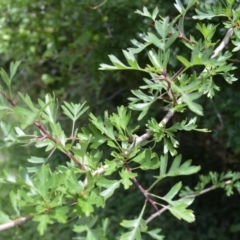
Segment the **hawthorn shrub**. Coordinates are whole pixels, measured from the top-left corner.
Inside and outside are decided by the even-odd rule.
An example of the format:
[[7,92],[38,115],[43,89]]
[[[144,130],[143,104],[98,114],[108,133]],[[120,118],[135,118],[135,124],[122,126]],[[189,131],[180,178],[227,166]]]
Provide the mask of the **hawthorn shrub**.
[[[1,180],[1,187],[10,189],[8,197],[11,207],[5,210],[3,201],[0,205],[0,231],[24,224],[29,221],[37,222],[37,230],[42,237],[51,225],[61,224],[72,228],[74,239],[163,239],[162,229],[153,224],[164,212],[169,211],[175,218],[191,223],[195,221],[195,216],[191,206],[196,197],[221,187],[228,196],[240,191],[240,173],[231,171],[221,172],[211,172],[205,175],[197,175],[201,167],[182,157],[178,147],[181,143],[176,136],[178,132],[195,131],[205,133],[211,131],[205,128],[197,128],[197,116],[203,116],[203,108],[200,103],[204,96],[208,97],[210,102],[219,89],[215,79],[220,78],[230,84],[237,80],[233,73],[236,68],[233,58],[240,47],[240,26],[238,4],[233,0],[228,0],[211,5],[198,5],[197,0],[189,0],[185,7],[180,0],[176,0],[175,7],[180,14],[173,18],[160,16],[157,7],[151,13],[146,7],[135,12],[143,17],[150,27],[148,32],[139,34],[139,38],[131,40],[133,46],[123,51],[125,63],[113,55],[109,55],[111,64],[100,64],[100,70],[131,70],[145,72],[149,77],[144,78],[138,89],[131,90],[132,94],[128,99],[129,106],[118,106],[116,112],[105,111],[102,117],[90,113],[86,103],[64,102],[60,105],[54,95],[47,94],[36,103],[26,94],[18,93],[18,101],[13,100],[15,95],[12,90],[12,81],[20,65],[19,61],[10,63],[9,74],[2,68],[0,74],[2,79],[0,96],[1,130],[2,136],[0,148],[9,150],[16,145],[40,149],[39,153],[45,152],[44,158],[42,154],[25,159],[30,164],[26,168],[22,166],[15,172],[2,169]],[[223,27],[208,21],[220,16],[223,20],[225,35],[222,40],[214,40],[215,32]],[[196,35],[185,36],[185,20],[189,16],[196,21]],[[184,176],[196,174],[199,180],[194,188],[183,183]],[[164,115],[160,121],[153,117],[148,117],[151,109],[159,105]],[[51,157],[57,151],[67,157],[68,161],[56,164]],[[62,115],[68,118],[72,121],[69,133],[64,131],[61,122]],[[173,185],[169,188],[159,192],[160,184],[167,178],[172,178]],[[135,208],[141,204],[138,214],[123,215],[124,207]],[[89,117],[88,125],[79,128],[77,122],[84,114]],[[142,54],[146,54],[149,61],[144,67],[137,59]],[[123,211],[115,212],[108,208],[115,201]],[[149,180],[141,182],[139,177],[143,172]],[[191,112],[191,117],[180,119],[184,112]],[[192,16],[188,15],[190,9],[194,9],[196,14]],[[174,44],[182,43],[182,49],[176,49]],[[170,121],[175,114],[179,116],[177,121]],[[115,221],[120,219],[117,226]]]

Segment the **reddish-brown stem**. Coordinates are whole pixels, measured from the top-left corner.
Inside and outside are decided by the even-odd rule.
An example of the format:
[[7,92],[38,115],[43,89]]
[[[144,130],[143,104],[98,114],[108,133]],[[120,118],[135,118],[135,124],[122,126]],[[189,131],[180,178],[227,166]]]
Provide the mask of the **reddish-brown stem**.
[[[51,135],[49,133],[42,125],[40,122],[34,122],[34,125],[43,133],[43,137],[44,139],[47,138],[51,140],[53,142],[57,144],[59,144],[63,147],[61,143]],[[86,170],[84,166],[84,165],[81,164],[77,159],[70,151],[63,148],[64,151],[67,156],[74,161],[74,162],[80,169],[85,170]]]
[[[61,143],[59,141],[49,134],[49,132],[44,128],[40,122],[34,122],[34,125],[43,133],[43,137],[41,139],[43,140],[47,138],[51,140],[53,142],[59,144],[63,147]],[[76,158],[70,151],[66,150],[63,148],[65,153],[68,157],[74,161],[74,162],[80,169],[85,170],[86,170],[85,168]],[[0,92],[0,93],[9,103],[12,107],[16,107],[16,105],[7,95],[2,92]]]
[[16,104],[7,96],[5,96],[7,95],[2,92],[0,92],[0,93],[9,103],[12,107],[16,107]]
[[[148,196],[148,192],[143,188],[135,177],[132,177],[131,180],[135,183],[138,188],[142,193],[147,201],[153,206],[156,211],[160,211],[159,210],[157,206],[153,200]],[[130,167],[129,168],[128,164],[125,164],[126,169],[130,172],[132,173],[132,171]]]
[[[200,192],[187,195],[179,199],[180,200],[188,198],[195,198],[201,195],[209,192],[210,191],[214,190],[220,186],[211,186],[211,187],[204,189],[201,191]],[[161,209],[155,213],[150,216],[146,221],[147,224],[151,221],[156,217],[161,215],[164,212],[169,209],[170,205],[166,206],[165,206]],[[223,181],[224,185],[229,185],[233,183],[231,180],[228,180],[224,182]]]
[[186,35],[185,37],[184,34],[180,32],[179,36],[177,37],[180,39],[192,45],[193,44],[195,43],[193,42],[187,38],[186,39]]

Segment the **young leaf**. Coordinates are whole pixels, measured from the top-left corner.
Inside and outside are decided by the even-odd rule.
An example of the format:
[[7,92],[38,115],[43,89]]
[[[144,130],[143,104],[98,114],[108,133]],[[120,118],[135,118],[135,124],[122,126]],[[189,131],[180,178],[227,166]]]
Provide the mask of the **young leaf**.
[[138,66],[137,59],[136,61],[134,54],[130,51],[132,50],[126,51],[128,50],[123,50],[124,55],[127,60],[129,65],[134,69],[140,69],[139,64]]
[[163,198],[164,200],[170,203],[171,201],[174,197],[174,195],[175,197],[177,193],[178,194],[182,186],[182,183],[180,182],[176,184],[170,189],[170,190]]
[[183,65],[187,68],[191,67],[191,63],[185,58],[181,56],[177,56],[177,58],[182,64],[183,62]]
[[19,66],[21,62],[19,61],[15,61],[17,62],[11,62],[10,65],[10,79],[12,79],[16,73],[17,69]]
[[156,7],[153,12],[152,15],[152,19],[155,21],[156,18],[158,13],[159,13],[159,11],[158,7]]
[[2,79],[5,83],[9,89],[10,90],[11,81],[11,77],[10,79],[8,75],[4,69],[2,69],[1,68],[0,73]]
[[159,234],[162,230],[158,228],[155,229],[150,231],[149,231],[146,233],[150,235],[152,239],[160,240],[164,240],[165,237],[163,235],[159,235]]
[[20,200],[20,198],[18,194],[17,194],[13,191],[12,190],[9,194],[11,202],[12,205],[14,210],[16,211],[14,212],[18,215],[16,216],[20,216],[20,210],[18,205]]
[[10,222],[11,220],[9,216],[1,210],[0,211],[0,224],[3,223]]
[[168,155],[166,154],[163,156],[161,156],[160,161],[160,176],[164,176],[166,173],[168,162]]
[[126,228],[130,228],[132,230],[128,232],[122,235],[121,234],[120,240],[141,240],[141,232],[146,232],[147,230],[147,226],[145,222],[142,218],[145,208],[146,205],[145,204],[138,218],[134,220],[124,220],[119,224],[122,226]]
[[102,196],[103,196],[105,200],[112,196],[115,190],[120,187],[120,181],[114,180],[109,180],[105,178],[102,178],[97,182],[97,186],[103,187],[106,189],[104,190],[100,193],[101,195]]
[[183,5],[180,0],[176,0],[176,3],[174,5],[181,14],[184,14],[185,10],[183,6]]
[[128,170],[124,169],[122,169],[120,173],[119,173],[122,179],[121,182],[124,186],[124,189],[128,189],[133,183],[130,179],[137,176],[137,174],[135,173],[129,172]]
[[111,61],[114,65],[115,67],[116,65],[117,69],[128,69],[130,68],[125,65],[118,59],[113,55],[109,55],[109,57]]
[[193,19],[197,19],[202,20],[206,19],[210,20],[215,17],[220,16],[224,16],[224,14],[217,14],[212,11],[210,12],[205,13],[197,9],[195,9],[195,10],[198,15],[193,16]]
[[150,13],[146,7],[143,7],[143,12],[139,11],[141,10],[137,10],[134,12],[143,16],[145,16],[151,18],[152,17]]
[[149,42],[153,43],[155,46],[162,50],[163,50],[165,49],[164,44],[155,34],[149,32],[148,34],[148,38],[147,38]]
[[46,214],[41,214],[43,215],[35,215],[33,219],[33,221],[39,222],[37,229],[40,235],[43,236],[43,235],[47,229],[47,225],[50,224],[54,223],[53,222],[50,218],[50,216]]
[[192,210],[188,209],[186,209],[188,205],[183,202],[180,202],[179,204],[169,207],[169,211],[176,217],[180,220],[182,219],[190,223],[195,221],[195,217]]
[[27,160],[28,162],[36,164],[43,164],[47,162],[47,158],[42,158],[33,156],[28,159]]

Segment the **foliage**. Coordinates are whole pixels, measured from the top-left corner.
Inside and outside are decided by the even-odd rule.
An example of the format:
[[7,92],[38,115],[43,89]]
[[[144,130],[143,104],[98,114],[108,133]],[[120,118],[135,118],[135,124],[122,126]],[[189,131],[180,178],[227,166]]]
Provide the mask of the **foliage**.
[[[1,68],[0,74],[2,79],[1,92],[1,130],[3,137],[0,145],[0,149],[8,149],[18,144],[33,147],[46,152],[47,156],[38,155],[29,157],[27,161],[31,164],[26,168],[22,166],[15,172],[2,170],[1,184],[10,188],[9,197],[12,208],[5,211],[2,206],[0,213],[0,222],[5,223],[23,216],[37,223],[37,230],[41,236],[46,232],[49,226],[57,223],[67,225],[70,220],[74,222],[71,229],[77,234],[77,239],[144,239],[148,237],[155,239],[163,239],[162,230],[158,227],[151,227],[153,220],[167,210],[176,218],[190,223],[195,221],[194,211],[189,207],[197,196],[217,188],[223,188],[228,196],[233,194],[234,190],[239,191],[239,173],[230,171],[221,173],[213,172],[199,176],[199,181],[195,188],[188,187],[179,179],[185,176],[196,174],[200,171],[200,166],[192,164],[192,160],[183,160],[179,148],[177,133],[197,131],[207,133],[207,128],[197,128],[197,116],[203,116],[203,109],[201,99],[205,97],[212,99],[219,89],[216,80],[219,76],[229,84],[234,83],[237,79],[232,72],[237,68],[230,60],[240,44],[239,29],[239,15],[236,2],[229,0],[216,6],[199,9],[197,0],[190,0],[185,7],[180,0],[176,0],[175,7],[180,14],[173,18],[161,16],[157,7],[151,13],[146,7],[135,12],[150,21],[153,27],[146,33],[140,34],[139,38],[132,40],[133,47],[123,50],[125,62],[121,61],[118,56],[109,55],[111,64],[100,64],[100,70],[133,70],[143,72],[149,77],[143,77],[143,83],[136,89],[131,90],[133,96],[128,98],[129,106],[119,105],[114,112],[105,111],[102,117],[92,113],[87,114],[88,108],[85,103],[76,103],[65,101],[59,104],[54,94],[46,94],[44,100],[40,97],[36,102],[27,94],[19,93],[18,102],[13,101],[12,81],[21,62],[12,62],[8,73]],[[144,199],[140,200],[142,207],[137,215],[122,217],[119,228],[113,233],[109,231],[115,218],[107,214],[108,204],[116,199],[121,188],[130,195],[135,185]],[[227,32],[222,41],[214,40],[215,33],[219,26],[201,21],[223,16]],[[197,33],[188,37],[185,32],[185,17],[194,8],[196,12],[192,19],[197,19]],[[167,113],[161,121],[153,117],[146,119],[150,111],[158,102]],[[178,65],[171,64],[171,58],[179,41],[186,50],[184,54],[177,53]],[[174,182],[165,193],[157,194],[158,186],[170,178]],[[69,161],[55,164],[51,156],[57,151],[65,155]],[[59,116],[65,116],[71,120],[70,134],[65,132]],[[88,125],[78,129],[76,122],[86,114],[89,118]],[[148,186],[144,188],[138,177],[143,173],[150,174]],[[140,125],[135,118],[137,112],[138,120],[144,122],[146,129],[145,134],[139,135]],[[137,57],[144,51],[149,61],[144,65]],[[184,118],[169,125],[170,120],[175,113]],[[224,50],[230,38],[232,38],[233,48]],[[128,203],[132,209],[135,205],[133,198]],[[192,116],[186,118],[183,113],[190,111]]]

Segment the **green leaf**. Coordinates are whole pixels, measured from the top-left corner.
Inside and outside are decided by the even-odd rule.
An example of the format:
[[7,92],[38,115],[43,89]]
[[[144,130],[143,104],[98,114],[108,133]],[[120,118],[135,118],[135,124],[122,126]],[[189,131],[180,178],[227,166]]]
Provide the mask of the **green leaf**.
[[128,48],[128,50],[132,52],[134,54],[140,53],[142,51],[148,46],[152,43],[144,43],[144,44],[140,42],[135,39],[133,39],[131,40],[132,44],[136,46],[136,48]]
[[186,103],[190,110],[194,112],[199,115],[203,115],[203,110],[201,105],[197,103],[193,102],[193,100],[197,99],[203,94],[199,93],[195,92],[195,93],[188,94],[184,94],[182,97],[182,101]]
[[63,206],[55,208],[52,212],[52,218],[56,219],[59,223],[63,223],[63,224],[67,222],[68,217],[67,213],[69,212],[69,208],[65,206]]
[[189,160],[185,162],[181,165],[181,155],[177,155],[174,159],[170,168],[168,172],[167,170],[168,160],[168,156],[167,154],[163,156],[161,156],[160,167],[160,175],[155,177],[159,178],[157,179],[161,179],[168,176],[171,177],[182,175],[190,175],[196,173],[200,170],[200,166],[191,166],[191,160]]
[[134,69],[140,69],[139,64],[138,66],[137,59],[136,61],[134,54],[130,51],[132,50],[126,51],[128,50],[123,50],[124,55],[127,60],[129,65]]
[[87,199],[80,197],[82,198],[79,198],[77,199],[78,205],[81,210],[85,215],[85,216],[89,217],[92,212],[93,214],[94,210],[92,203]]
[[43,236],[43,235],[47,229],[47,225],[50,224],[54,223],[53,222],[50,218],[50,216],[46,214],[42,214],[44,215],[35,215],[33,219],[33,221],[39,222],[37,229],[40,235]]
[[208,25],[204,24],[197,23],[197,29],[201,32],[205,39],[209,40],[207,41],[211,40],[215,33],[217,28],[217,25],[209,24]]
[[5,83],[9,89],[10,90],[11,81],[11,77],[10,79],[8,75],[4,69],[2,69],[1,68],[0,73],[2,79]]
[[159,11],[158,7],[156,7],[153,12],[152,15],[152,19],[155,21],[156,18],[158,13],[159,13]]
[[179,169],[179,168],[181,161],[181,155],[179,155],[175,157],[171,166],[168,172],[169,173],[171,173]]
[[110,119],[109,118],[107,110],[104,115],[104,123],[101,117],[96,118],[91,112],[90,115],[91,121],[95,126],[97,128],[108,137],[112,139],[113,140],[115,140],[115,135],[113,129],[113,125]]
[[149,52],[148,50],[148,56],[151,62],[156,69],[159,69],[159,72],[164,70],[163,69],[163,68],[159,60],[159,58],[154,50],[150,50]]
[[91,215],[93,216],[86,217],[84,216],[80,218],[82,219],[80,219],[78,224],[80,225],[74,225],[73,230],[74,232],[81,233],[87,231],[89,229],[93,228],[93,227],[96,223],[98,219],[98,218],[99,217]]
[[143,7],[143,11],[142,12],[139,10],[137,10],[134,12],[143,16],[145,16],[151,18],[152,17],[150,13],[146,7]]
[[126,129],[131,117],[131,113],[127,111],[127,108],[123,106],[119,106],[121,107],[117,107],[117,114],[113,114],[110,118],[110,119],[112,123],[113,124],[114,124],[119,131],[126,131]]
[[147,38],[149,42],[153,43],[155,46],[162,50],[166,49],[165,48],[164,44],[156,35],[152,33],[148,33],[148,38]]
[[37,169],[36,174],[36,179],[34,179],[34,186],[38,191],[41,196],[46,200],[47,199],[48,191],[50,186],[49,185],[50,177],[51,179],[50,173],[50,169],[49,165],[42,165],[41,167]]
[[19,61],[15,61],[17,62],[11,62],[10,65],[10,79],[12,79],[16,73],[17,69],[19,66],[21,62]]
[[150,231],[149,231],[146,233],[150,235],[152,239],[160,240],[164,240],[164,236],[163,235],[159,235],[159,234],[162,230],[158,228],[155,229]]
[[132,230],[128,232],[122,235],[121,234],[120,240],[141,240],[141,232],[146,232],[147,230],[147,226],[145,222],[142,218],[145,208],[146,205],[145,204],[141,212],[141,213],[137,219],[133,220],[124,220],[119,224],[122,226],[126,228],[130,228]]
[[100,66],[99,70],[118,70],[118,67],[106,64],[100,64]]
[[109,55],[109,57],[111,61],[114,65],[115,67],[116,65],[117,69],[128,69],[130,68],[125,65],[118,59],[113,55]]
[[180,204],[169,207],[169,210],[174,216],[180,220],[182,219],[190,223],[195,221],[195,217],[192,210],[188,209],[185,208],[189,205],[187,205],[184,203],[178,203]]
[[160,161],[160,176],[164,176],[166,173],[168,162],[168,155],[166,154],[163,156],[161,156]]
[[170,190],[163,198],[165,200],[170,203],[171,201],[174,197],[174,195],[175,197],[177,193],[178,194],[182,186],[182,184],[183,183],[179,182],[173,186]]
[[132,159],[130,160],[139,164],[141,169],[146,170],[151,169],[155,169],[159,167],[159,161],[156,155],[151,153],[153,152],[149,149],[146,149]]
[[169,22],[169,18],[167,16],[165,19],[164,17],[162,21],[156,21],[155,23],[155,27],[158,33],[165,42],[165,40],[166,38],[169,33],[169,30],[171,30],[169,24],[170,26]]
[[44,158],[32,156],[33,157],[31,157],[28,159],[27,160],[28,162],[36,164],[43,164],[47,162],[47,158]]
[[195,10],[198,15],[193,16],[193,19],[197,19],[202,20],[206,19],[210,20],[215,17],[222,16],[224,16],[224,14],[217,14],[213,12],[211,12],[205,13],[197,9],[195,9]]
[[80,180],[79,182],[78,179],[76,175],[77,174],[70,173],[69,171],[69,175],[68,173],[65,179],[65,183],[66,189],[69,193],[73,195],[78,194],[82,192],[84,188],[83,184]]
[[127,189],[133,184],[131,180],[130,179],[137,176],[137,174],[135,173],[129,172],[128,170],[124,169],[122,169],[120,173],[119,173],[122,179],[121,181],[122,185],[123,183],[124,189]]
[[199,166],[190,166],[191,164],[191,160],[189,160],[185,162],[180,166],[179,170],[179,174],[182,175],[190,175],[198,172],[199,170],[200,172],[201,167]]
[[177,38],[179,34],[180,33],[177,32],[173,33],[167,41],[166,44],[165,48],[168,49],[173,43]]
[[8,222],[12,221],[11,220],[7,214],[0,210],[0,224]]
[[183,62],[183,65],[187,68],[191,67],[191,63],[185,58],[181,56],[177,56],[177,58],[182,64]]
[[105,178],[102,178],[97,182],[97,186],[103,187],[107,189],[104,190],[100,192],[101,196],[103,196],[105,200],[112,196],[115,190],[120,187],[120,181],[114,180],[109,180]]
[[54,96],[53,97],[49,94],[45,95],[45,102],[44,102],[40,99],[38,99],[38,102],[42,109],[40,110],[42,110],[41,114],[44,119],[53,124],[57,123],[56,122],[57,116],[58,105],[56,104],[56,100]]
[[174,146],[173,142],[168,139],[165,137],[164,140],[164,148],[163,150],[164,154],[167,154],[168,152],[173,156],[177,154],[177,152],[176,147],[178,146]]
[[188,3],[186,10],[187,11],[196,3],[199,1],[197,0],[189,0]]
[[236,47],[231,51],[236,52],[240,50],[240,41],[238,40],[236,41],[232,40],[232,42]]
[[19,218],[20,216],[20,210],[18,206],[20,198],[19,199],[19,195],[12,191],[9,193],[11,203],[15,212],[16,213]]
[[184,14],[185,10],[183,6],[183,5],[180,0],[176,0],[176,3],[174,5],[178,11],[182,14]]
[[26,95],[24,96],[23,94],[19,93],[19,95],[21,98],[25,103],[31,110],[31,111],[36,113],[39,112],[38,108],[35,107],[30,97],[28,96],[30,95]]

